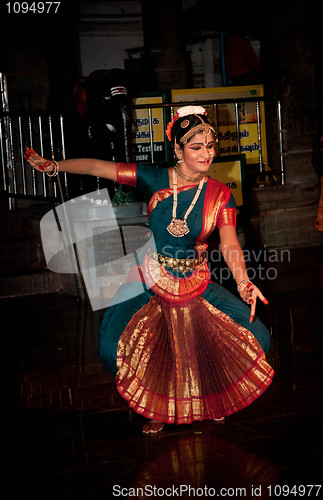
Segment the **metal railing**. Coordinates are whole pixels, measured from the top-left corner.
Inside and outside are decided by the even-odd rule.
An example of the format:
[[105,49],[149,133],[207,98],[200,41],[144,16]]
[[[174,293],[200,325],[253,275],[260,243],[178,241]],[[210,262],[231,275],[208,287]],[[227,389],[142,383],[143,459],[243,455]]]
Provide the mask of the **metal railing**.
[[41,155],[52,159],[56,158],[65,159],[65,144],[63,120],[63,115],[41,113],[35,114],[19,114],[10,112],[6,76],[0,72],[0,96],[1,100],[0,121],[0,152],[1,166],[0,187],[8,197],[9,208],[12,209],[14,199],[65,200],[67,193],[67,178],[66,174],[52,178],[45,175],[40,177],[27,163],[23,157],[27,146],[34,147]]
[[[280,176],[280,183],[285,185],[285,178],[284,157],[285,157],[283,140],[285,131],[282,127],[282,112],[280,100],[270,101],[264,97],[246,98],[240,98],[228,99],[193,101],[166,103],[133,105],[131,109],[136,110],[146,109],[148,113],[148,120],[150,144],[150,159],[151,163],[155,163],[153,143],[153,120],[152,109],[170,109],[170,119],[172,119],[176,108],[183,106],[200,105],[214,112],[208,114],[213,116],[212,123],[214,123],[218,132],[218,107],[224,104],[228,104],[233,106],[234,110],[235,136],[237,141],[236,150],[236,154],[240,155],[242,151],[240,130],[241,122],[239,118],[239,103],[255,103],[256,107],[256,119],[258,147],[258,162],[259,174],[263,174],[265,168],[263,152],[263,138],[261,108],[261,103],[270,103],[275,108],[276,120],[276,138],[277,148],[274,154],[279,158],[279,168],[266,170],[266,174],[273,177]],[[216,139],[216,149],[218,146],[218,136]],[[218,150],[216,155],[221,156]]]
[[[64,201],[68,198],[68,176],[63,172],[53,179],[45,175],[39,176],[28,164],[24,158],[24,153],[27,146],[32,147],[44,157],[59,160],[65,159],[66,155],[63,115],[33,114],[20,115],[9,112],[6,93],[5,80],[0,73],[2,104],[2,111],[0,117],[0,129],[1,187],[6,193],[8,197],[9,208],[12,208],[14,199],[30,199]],[[254,102],[256,106],[256,114],[258,149],[258,164],[259,174],[263,174],[265,169],[267,175],[280,177],[280,183],[285,184],[283,132],[281,105],[279,101],[275,102],[277,121],[276,133],[277,137],[277,151],[276,156],[279,160],[279,169],[267,170],[264,165],[261,105],[266,99],[261,97],[245,98],[210,100],[200,101],[204,107],[212,110],[215,126],[217,127],[218,106],[225,104],[231,104],[234,109],[236,135],[236,152],[239,156],[242,152],[240,137],[239,103]],[[196,101],[192,102],[186,101],[185,102],[132,105],[131,109],[134,113],[138,110],[147,110],[150,148],[150,162],[155,164],[153,122],[153,110],[157,108],[167,109],[171,120],[176,108],[186,105],[197,105]]]
[[42,156],[52,159],[56,158],[65,159],[65,150],[63,120],[63,115],[48,115],[44,114],[32,115],[18,115],[5,112],[0,115],[0,151],[2,167],[2,188],[8,194],[10,208],[12,208],[12,200],[16,198],[57,200],[62,197],[65,199],[67,192],[67,181],[66,174],[56,178],[50,178],[45,175],[39,176],[27,163],[23,157],[27,146],[32,147]]

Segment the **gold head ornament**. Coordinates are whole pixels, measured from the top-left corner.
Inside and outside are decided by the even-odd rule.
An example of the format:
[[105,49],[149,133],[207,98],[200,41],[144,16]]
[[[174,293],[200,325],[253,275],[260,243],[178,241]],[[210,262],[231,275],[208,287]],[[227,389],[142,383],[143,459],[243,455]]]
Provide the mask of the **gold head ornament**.
[[[192,136],[199,132],[204,133],[206,137],[211,130],[215,134],[214,128],[209,124],[204,122],[200,115],[208,115],[204,107],[198,106],[185,106],[178,109],[175,114],[172,121],[168,123],[166,130],[166,135],[171,143],[171,134],[173,126],[176,120],[180,118],[184,118],[185,116],[194,115],[199,119],[201,123],[192,128],[180,139],[180,143],[185,145],[189,140]],[[188,127],[190,123],[188,119],[182,121],[181,126],[184,129]]]

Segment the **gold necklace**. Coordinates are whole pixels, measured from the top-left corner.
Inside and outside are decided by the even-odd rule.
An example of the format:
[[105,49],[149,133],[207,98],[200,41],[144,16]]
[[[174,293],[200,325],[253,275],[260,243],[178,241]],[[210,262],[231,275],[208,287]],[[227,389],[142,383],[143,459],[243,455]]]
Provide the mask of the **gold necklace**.
[[201,179],[196,193],[191,203],[182,220],[176,218],[177,206],[177,177],[174,169],[173,172],[173,188],[174,192],[173,199],[173,204],[172,219],[170,223],[167,227],[168,232],[175,237],[182,237],[190,232],[187,224],[187,220],[188,216],[193,209],[201,192],[204,182],[204,178]]
[[205,176],[205,174],[203,173],[199,175],[199,176],[195,178],[191,178],[187,176],[185,176],[178,168],[176,164],[174,167],[179,175],[186,180],[191,181],[197,181],[204,178]]

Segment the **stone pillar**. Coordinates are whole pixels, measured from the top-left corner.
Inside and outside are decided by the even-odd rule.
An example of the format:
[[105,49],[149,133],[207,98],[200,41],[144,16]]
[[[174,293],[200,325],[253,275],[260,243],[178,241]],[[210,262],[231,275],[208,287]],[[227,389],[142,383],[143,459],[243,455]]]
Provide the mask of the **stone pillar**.
[[187,84],[185,47],[182,41],[181,30],[181,26],[182,8],[180,0],[164,0],[156,4],[150,0],[142,0],[143,25],[145,49],[145,65],[147,82],[152,89],[163,90],[169,90],[173,88],[186,88]]
[[292,3],[276,2],[276,12],[273,30],[273,48],[278,47],[276,63],[279,67],[280,85],[279,92],[282,108],[283,128],[286,132],[284,136],[285,164],[285,185],[266,186],[251,189],[252,222],[260,245],[270,248],[296,248],[320,246],[323,244],[323,233],[318,232],[314,226],[318,207],[320,192],[318,179],[312,164],[313,143],[317,129],[317,117],[318,101],[316,93],[315,54],[315,40],[316,36],[314,24],[309,22],[310,14],[300,1],[296,0]]

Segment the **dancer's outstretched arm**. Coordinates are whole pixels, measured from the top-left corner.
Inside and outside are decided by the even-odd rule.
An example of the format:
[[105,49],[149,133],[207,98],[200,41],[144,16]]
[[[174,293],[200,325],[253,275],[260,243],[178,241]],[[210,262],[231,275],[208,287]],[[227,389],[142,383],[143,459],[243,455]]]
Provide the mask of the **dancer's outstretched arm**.
[[[107,161],[90,158],[78,158],[58,161],[59,171],[63,172],[79,174],[92,175],[98,177],[105,178],[113,181],[117,181],[117,170],[116,163],[111,161]],[[53,161],[47,160],[41,156],[31,148],[27,148],[24,156],[30,165],[35,169],[45,173],[51,173],[55,168],[55,162]]]

